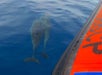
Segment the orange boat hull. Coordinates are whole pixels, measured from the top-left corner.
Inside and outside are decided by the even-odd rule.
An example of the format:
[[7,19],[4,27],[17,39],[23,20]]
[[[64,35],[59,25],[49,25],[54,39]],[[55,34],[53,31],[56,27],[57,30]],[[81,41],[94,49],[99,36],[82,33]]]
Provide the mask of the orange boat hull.
[[93,13],[89,20],[87,22],[82,30],[79,34],[74,40],[71,45],[67,49],[63,55],[55,68],[53,72],[53,75],[102,75],[102,1],[100,1],[96,9]]

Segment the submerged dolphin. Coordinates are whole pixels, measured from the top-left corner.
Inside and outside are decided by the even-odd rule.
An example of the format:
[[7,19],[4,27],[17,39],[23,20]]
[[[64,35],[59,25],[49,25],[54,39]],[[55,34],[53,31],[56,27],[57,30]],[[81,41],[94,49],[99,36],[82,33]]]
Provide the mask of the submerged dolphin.
[[36,51],[38,47],[39,43],[40,45],[40,41],[43,35],[44,37],[43,41],[44,39],[44,46],[42,54],[43,57],[47,58],[48,56],[45,52],[47,42],[49,38],[49,35],[50,23],[48,16],[44,16],[42,17],[38,20],[34,21],[34,23],[32,25],[31,29],[31,33],[33,48],[33,52],[32,57],[25,59],[25,61],[32,61],[38,63],[39,63],[39,60],[35,57]]

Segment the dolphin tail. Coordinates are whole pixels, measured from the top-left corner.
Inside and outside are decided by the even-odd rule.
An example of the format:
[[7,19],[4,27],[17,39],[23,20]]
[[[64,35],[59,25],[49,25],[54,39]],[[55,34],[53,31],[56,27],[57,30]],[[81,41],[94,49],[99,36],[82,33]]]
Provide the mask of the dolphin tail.
[[40,63],[39,60],[33,57],[29,57],[23,60],[26,62],[34,62],[38,64]]
[[48,54],[47,54],[44,52],[42,52],[41,55],[42,57],[47,59],[48,58]]

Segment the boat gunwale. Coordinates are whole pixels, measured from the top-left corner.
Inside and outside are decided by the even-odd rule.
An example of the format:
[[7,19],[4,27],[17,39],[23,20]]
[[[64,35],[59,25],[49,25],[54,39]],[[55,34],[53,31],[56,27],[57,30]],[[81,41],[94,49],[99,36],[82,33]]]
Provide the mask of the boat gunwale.
[[[68,64],[72,66],[74,60],[77,53],[78,49],[79,48],[81,43],[82,43],[83,37],[85,36],[86,32],[88,32],[89,29],[91,25],[99,10],[102,4],[102,0],[100,0],[97,4],[97,5],[93,12],[92,13],[90,17],[89,15],[89,17],[86,21],[82,29],[81,30],[75,37],[71,43],[64,52],[61,57],[54,69],[52,73],[52,75],[66,75],[64,73],[65,69],[66,65],[68,67],[67,65],[65,64]],[[71,69],[67,72],[70,74],[70,71]],[[68,68],[72,68],[70,67]]]

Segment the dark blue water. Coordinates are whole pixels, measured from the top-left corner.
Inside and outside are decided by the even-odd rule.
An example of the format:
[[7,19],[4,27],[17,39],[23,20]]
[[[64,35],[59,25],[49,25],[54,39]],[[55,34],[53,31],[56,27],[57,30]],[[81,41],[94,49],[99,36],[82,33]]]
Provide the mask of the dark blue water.
[[[56,64],[67,47],[83,26],[85,22],[92,12],[96,6],[98,2],[97,0],[0,0],[0,75],[51,75],[52,72]],[[40,17],[45,13],[49,13],[50,23],[51,21],[50,37],[48,41],[46,49],[46,53],[49,55],[48,59],[45,59],[39,54],[42,50],[42,44],[39,45],[41,45],[38,49],[38,54],[37,52],[36,57],[40,60],[40,64],[37,64],[33,62],[24,62],[24,59],[31,56],[32,54],[32,41],[30,33],[30,29],[34,20],[38,19]]]

